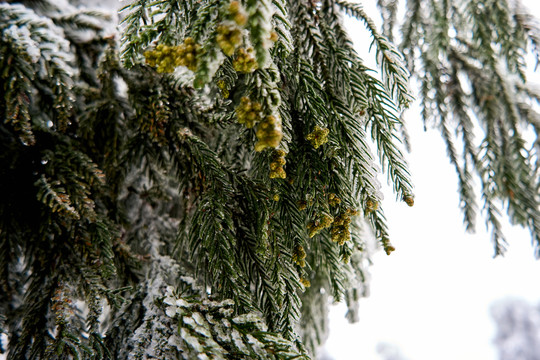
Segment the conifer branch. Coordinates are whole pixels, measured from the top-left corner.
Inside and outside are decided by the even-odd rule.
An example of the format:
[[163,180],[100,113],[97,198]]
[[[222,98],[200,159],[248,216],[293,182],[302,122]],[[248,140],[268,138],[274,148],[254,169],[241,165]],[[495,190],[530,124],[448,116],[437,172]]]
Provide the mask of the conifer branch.
[[379,158],[383,165],[387,164],[388,168],[388,174],[392,182],[396,194],[402,198],[408,196],[412,196],[412,185],[406,163],[401,152],[396,144],[400,142],[396,134],[396,128],[400,122],[396,115],[397,111],[393,102],[383,90],[382,85],[379,81],[368,74],[366,67],[360,66],[356,70],[352,75],[352,84],[353,93],[358,102],[365,113],[368,120],[366,125],[371,128],[371,135],[378,148],[379,154]]
[[[400,142],[406,145],[403,108],[412,100],[405,63],[419,79],[424,125],[438,128],[457,174],[460,202],[467,230],[473,230],[477,210],[474,180],[479,181],[483,215],[497,255],[506,249],[500,212],[504,209],[512,223],[527,226],[540,254],[540,139],[527,136],[540,132],[540,116],[535,105],[540,99],[540,92],[525,81],[524,60],[528,45],[538,57],[538,22],[516,3],[472,0],[457,4],[447,1],[407,1],[407,16],[402,26],[396,25],[397,1],[377,1],[384,21],[381,33],[361,6],[344,1],[278,0],[134,0],[123,9],[120,55],[107,13],[48,1],[0,4],[0,87],[4,95],[0,107],[0,241],[0,333],[9,335],[8,359],[31,358],[131,359],[170,358],[308,359],[327,335],[327,299],[346,300],[349,320],[356,321],[359,298],[368,294],[370,257],[376,241],[389,255],[394,249],[381,205],[378,160],[399,198],[413,205],[412,185]],[[356,52],[342,21],[342,13],[358,18],[372,35],[378,62],[377,69],[368,69]],[[402,55],[391,42],[396,28],[401,29]],[[380,69],[381,80],[369,73]]]
[[379,33],[374,23],[367,15],[359,4],[353,4],[342,1],[338,1],[338,5],[348,14],[364,22],[367,28],[373,37],[373,42],[376,46],[377,52],[377,60],[381,68],[385,86],[386,89],[398,103],[402,108],[407,108],[414,98],[409,89],[408,80],[410,75],[403,61],[402,55],[392,43],[383,35]]

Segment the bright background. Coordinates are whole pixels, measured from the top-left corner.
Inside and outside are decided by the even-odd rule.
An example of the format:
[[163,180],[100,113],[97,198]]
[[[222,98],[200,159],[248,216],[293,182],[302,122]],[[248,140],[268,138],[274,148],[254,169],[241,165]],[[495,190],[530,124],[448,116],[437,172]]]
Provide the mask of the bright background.
[[[346,360],[372,360],[381,359],[376,350],[377,343],[389,343],[397,346],[405,358],[411,360],[494,360],[498,357],[492,343],[496,328],[489,312],[490,305],[496,300],[510,296],[536,303],[540,301],[540,262],[535,260],[528,231],[508,225],[505,230],[510,247],[505,256],[494,259],[490,235],[486,232],[482,217],[478,217],[476,235],[466,234],[458,204],[457,175],[447,160],[445,146],[437,129],[424,132],[419,110],[414,108],[406,112],[406,120],[411,139],[412,152],[407,155],[415,187],[415,205],[411,208],[396,199],[387,187],[383,204],[390,229],[392,242],[397,250],[388,257],[382,250],[376,254],[371,269],[371,289],[369,297],[360,301],[360,322],[351,326],[344,317],[346,310],[344,305],[336,305],[331,311],[330,335],[322,355],[325,359]],[[373,63],[373,55],[361,54],[368,41],[363,25],[347,19],[347,23],[359,52],[367,63]],[[364,1],[366,12],[379,21],[375,1]],[[540,7],[532,0],[523,1],[534,14],[538,14]],[[529,79],[540,80],[540,75],[531,73]]]

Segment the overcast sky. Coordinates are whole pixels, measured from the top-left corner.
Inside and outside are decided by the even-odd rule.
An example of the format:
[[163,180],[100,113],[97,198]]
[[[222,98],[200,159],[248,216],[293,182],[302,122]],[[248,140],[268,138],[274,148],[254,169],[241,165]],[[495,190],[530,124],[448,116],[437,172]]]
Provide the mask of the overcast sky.
[[[482,217],[478,217],[478,229],[475,235],[466,234],[458,206],[457,177],[447,159],[444,144],[437,130],[423,131],[422,121],[416,109],[411,109],[406,117],[413,148],[408,157],[415,186],[415,205],[411,208],[395,200],[395,196],[387,189],[383,204],[396,251],[389,256],[381,251],[374,258],[374,264],[371,269],[371,296],[360,301],[360,323],[349,325],[344,318],[345,305],[336,306],[331,313],[331,334],[326,346],[327,353],[337,360],[365,360],[380,359],[376,351],[377,342],[395,343],[408,360],[496,360],[496,354],[492,341],[496,330],[488,312],[492,301],[509,296],[518,297],[534,302],[540,301],[540,263],[534,259],[529,232],[508,226],[505,231],[510,244],[509,250],[504,258],[494,258],[489,234],[485,230]],[[365,44],[365,34],[361,25],[348,21],[356,42]],[[369,14],[377,15],[373,2],[363,2]],[[526,4],[537,14],[538,10],[533,0],[527,0]],[[539,78],[537,74],[529,77]]]

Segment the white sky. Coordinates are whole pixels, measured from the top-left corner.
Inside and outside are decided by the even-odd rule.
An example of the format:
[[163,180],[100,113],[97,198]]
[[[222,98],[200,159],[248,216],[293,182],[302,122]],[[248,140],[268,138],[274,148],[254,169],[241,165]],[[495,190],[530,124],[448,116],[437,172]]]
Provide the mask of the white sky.
[[[489,307],[495,300],[509,296],[522,298],[535,303],[540,301],[540,262],[535,260],[528,230],[507,226],[505,233],[510,244],[506,257],[493,259],[493,247],[479,215],[476,235],[466,234],[458,204],[457,177],[447,159],[444,144],[437,130],[423,131],[422,119],[414,109],[407,113],[407,123],[413,149],[407,156],[411,169],[415,186],[415,205],[411,208],[396,200],[391,191],[386,191],[384,207],[396,251],[388,256],[382,251],[375,255],[371,273],[371,296],[360,301],[360,323],[351,325],[344,319],[345,305],[335,306],[331,312],[330,337],[326,344],[326,353],[338,360],[364,360],[381,359],[375,350],[378,342],[387,342],[397,345],[408,360],[493,360],[497,358],[492,342],[495,332],[494,324],[489,314]],[[362,39],[362,25],[351,23],[351,32]],[[369,14],[375,17],[377,13],[374,7],[374,2],[363,2]],[[525,4],[537,14],[539,6],[534,4],[534,0],[525,0]]]

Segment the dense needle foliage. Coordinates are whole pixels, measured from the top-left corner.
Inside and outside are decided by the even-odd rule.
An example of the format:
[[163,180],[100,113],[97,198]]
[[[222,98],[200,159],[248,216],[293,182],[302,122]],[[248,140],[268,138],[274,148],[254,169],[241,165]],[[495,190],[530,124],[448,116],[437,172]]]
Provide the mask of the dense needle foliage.
[[[397,22],[398,1],[379,1],[384,26],[381,31],[359,4],[333,0],[132,0],[122,10],[120,31],[115,31],[115,15],[81,6],[79,1],[28,0],[0,2],[0,336],[0,352],[7,352],[8,359],[309,359],[325,337],[328,301],[346,299],[353,321],[357,301],[366,292],[370,251],[379,245],[389,254],[394,250],[380,202],[381,167],[399,199],[411,207],[414,203],[413,189],[401,147],[407,142],[403,111],[413,102],[407,67],[418,78],[425,125],[440,129],[458,176],[462,208],[468,229],[473,230],[477,211],[474,181],[479,184],[483,215],[492,232],[496,255],[503,252],[505,243],[499,220],[503,208],[512,222],[529,228],[538,250],[540,242],[540,140],[539,91],[525,81],[525,57],[529,48],[537,55],[540,36],[536,20],[525,12],[518,1],[407,1],[406,22]],[[378,69],[369,69],[355,51],[341,19],[350,15],[367,26],[378,61]]]

